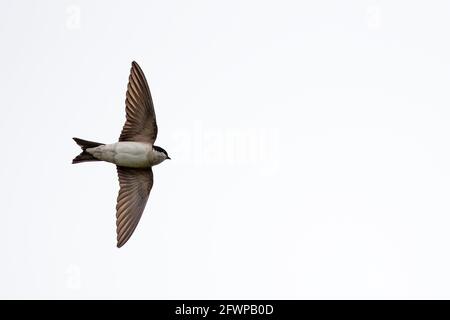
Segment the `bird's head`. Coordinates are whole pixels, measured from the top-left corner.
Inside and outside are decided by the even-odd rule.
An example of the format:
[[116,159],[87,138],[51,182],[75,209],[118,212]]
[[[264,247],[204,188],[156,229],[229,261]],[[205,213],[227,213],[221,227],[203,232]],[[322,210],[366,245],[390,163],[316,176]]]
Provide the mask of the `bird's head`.
[[171,159],[166,151],[162,148],[158,146],[153,146],[153,149],[159,153],[161,157],[161,162],[168,159],[170,160]]

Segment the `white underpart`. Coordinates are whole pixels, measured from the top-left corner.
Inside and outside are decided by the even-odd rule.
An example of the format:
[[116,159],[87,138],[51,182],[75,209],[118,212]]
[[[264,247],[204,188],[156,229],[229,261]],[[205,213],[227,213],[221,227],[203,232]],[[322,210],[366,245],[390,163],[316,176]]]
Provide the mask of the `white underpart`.
[[139,142],[118,142],[116,143],[103,145],[93,148],[87,148],[86,151],[91,154],[97,159],[113,163],[120,166],[136,168],[147,168],[160,163],[166,159],[164,154],[153,149],[151,144]]

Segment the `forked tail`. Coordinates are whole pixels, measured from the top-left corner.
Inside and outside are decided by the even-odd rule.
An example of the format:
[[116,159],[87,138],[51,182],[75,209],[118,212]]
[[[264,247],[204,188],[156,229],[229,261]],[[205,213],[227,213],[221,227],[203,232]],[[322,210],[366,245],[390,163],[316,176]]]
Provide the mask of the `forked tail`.
[[85,140],[77,138],[73,138],[74,141],[80,146],[83,151],[76,157],[73,159],[72,163],[74,164],[83,162],[100,161],[85,150],[88,148],[92,148],[105,144]]

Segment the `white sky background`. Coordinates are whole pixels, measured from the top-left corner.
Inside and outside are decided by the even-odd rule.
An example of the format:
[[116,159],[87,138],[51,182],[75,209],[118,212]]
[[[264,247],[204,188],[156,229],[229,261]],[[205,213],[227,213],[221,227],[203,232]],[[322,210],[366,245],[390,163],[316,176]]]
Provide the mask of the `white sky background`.
[[[2,1],[0,5],[0,135],[1,155],[0,178],[2,231],[0,235],[0,298],[444,298],[450,298],[450,44],[450,3],[446,1],[114,1]],[[154,186],[145,212],[134,235],[122,249],[115,248],[115,209],[118,185],[115,167],[106,163],[70,164],[79,151],[72,136],[107,143],[116,142],[125,119],[124,100],[131,60],[138,60],[147,77],[154,99],[159,129],[157,143],[168,151],[172,159],[154,168]]]

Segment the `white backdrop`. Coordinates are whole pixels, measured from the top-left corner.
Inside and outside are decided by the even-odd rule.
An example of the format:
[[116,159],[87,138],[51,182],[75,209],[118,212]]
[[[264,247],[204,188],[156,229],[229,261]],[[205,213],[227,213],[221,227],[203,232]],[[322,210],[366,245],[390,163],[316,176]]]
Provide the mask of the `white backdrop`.
[[[448,1],[81,1],[4,1],[0,5],[0,138],[1,146],[0,187],[1,195],[0,298],[450,298],[450,153],[449,149],[450,5]],[[155,181],[145,213],[132,239],[121,249],[115,248],[115,209],[118,186],[115,167],[106,163],[70,164],[79,151],[72,136],[107,143],[116,142],[125,119],[124,104],[125,92],[131,61],[136,59],[146,74],[154,99],[159,129],[157,144],[165,148],[173,159],[154,168]]]

